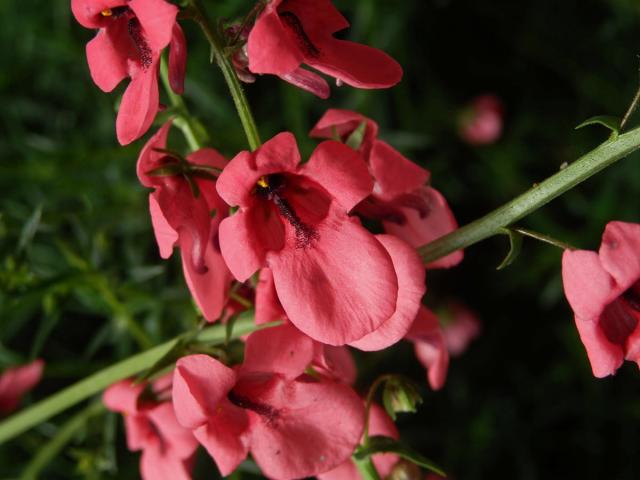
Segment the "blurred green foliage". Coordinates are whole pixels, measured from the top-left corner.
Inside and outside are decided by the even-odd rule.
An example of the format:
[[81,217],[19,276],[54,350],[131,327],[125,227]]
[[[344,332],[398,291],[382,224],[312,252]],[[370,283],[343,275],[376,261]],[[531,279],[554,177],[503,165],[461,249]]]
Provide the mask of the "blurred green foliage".
[[[147,214],[147,194],[135,178],[135,161],[142,141],[123,149],[116,144],[113,106],[124,87],[105,95],[90,82],[83,47],[92,34],[75,23],[66,2],[4,0],[0,4],[2,53],[0,60],[0,368],[42,356],[47,362],[46,377],[30,398],[42,398],[97,369],[188,328],[197,321],[177,260],[160,261]],[[446,195],[461,224],[474,220],[605,140],[608,131],[594,127],[574,132],[574,127],[593,114],[623,115],[637,85],[640,6],[635,0],[501,0],[483,3],[470,0],[341,0],[335,2],[353,24],[346,37],[385,49],[403,64],[406,77],[398,87],[383,92],[333,87],[333,97],[326,103],[269,76],[246,88],[263,138],[285,129],[293,131],[307,155],[314,145],[306,133],[328,106],[357,110],[380,122],[383,138],[433,172],[433,184]],[[507,239],[500,237],[468,249],[464,264],[449,272],[430,272],[427,302],[435,306],[454,297],[479,312],[484,332],[463,357],[453,360],[445,390],[434,394],[423,385],[425,401],[417,415],[401,415],[398,422],[406,442],[441,463],[455,479],[518,478],[638,479],[640,468],[640,394],[637,368],[627,363],[614,378],[594,380],[561,290],[560,251],[526,239],[520,257],[504,271],[494,270],[507,251]],[[596,248],[605,223],[612,219],[640,221],[640,170],[637,155],[623,161],[536,213],[520,224],[585,248]],[[185,101],[210,132],[212,145],[230,156],[247,146],[220,73],[208,60],[208,48],[195,25],[184,23],[190,47]],[[93,419],[49,467],[44,478],[137,479],[137,456],[126,453],[120,419],[110,413]],[[487,92],[498,94],[507,106],[505,136],[493,147],[471,148],[460,141],[456,132],[456,115],[473,96]],[[0,448],[0,478],[14,478],[73,412],[68,412]],[[359,356],[362,388],[388,369],[422,380],[424,374],[407,344],[386,352]],[[206,0],[208,11],[218,18],[235,18],[252,8],[249,0]],[[215,468],[202,456],[198,471]]]

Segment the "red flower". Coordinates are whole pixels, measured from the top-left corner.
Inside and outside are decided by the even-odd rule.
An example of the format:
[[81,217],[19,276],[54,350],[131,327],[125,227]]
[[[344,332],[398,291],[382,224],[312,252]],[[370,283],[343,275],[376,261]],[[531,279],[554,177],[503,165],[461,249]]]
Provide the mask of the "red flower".
[[0,415],[5,415],[11,412],[17,408],[23,395],[32,389],[41,379],[44,366],[44,362],[38,359],[28,364],[7,369],[0,376]]
[[270,478],[297,478],[311,476],[331,469],[349,458],[358,442],[363,430],[364,409],[361,401],[349,386],[324,379],[317,381],[303,373],[313,357],[313,342],[290,325],[286,325],[252,333],[247,340],[244,363],[235,371],[206,355],[193,355],[179,359],[174,375],[173,397],[177,417],[181,424],[190,429],[215,460],[223,476],[230,474],[250,452],[265,475]]
[[257,74],[273,74],[322,98],[329,97],[329,87],[325,80],[316,74],[300,67],[304,63],[323,73],[334,77],[339,81],[358,88],[385,88],[397,84],[402,76],[402,70],[398,63],[382,51],[360,44],[334,38],[333,34],[346,28],[350,25],[329,0],[271,0],[258,17],[248,37],[249,70]]
[[397,268],[387,247],[346,213],[371,192],[371,181],[364,163],[358,154],[339,142],[324,141],[313,153],[308,163],[299,166],[300,157],[294,137],[289,133],[280,133],[255,152],[242,152],[231,161],[219,177],[217,184],[218,192],[229,204],[241,206],[238,212],[220,224],[220,244],[222,253],[231,271],[239,281],[244,281],[261,267],[268,266],[272,272],[277,295],[290,321],[310,337],[327,344],[340,345],[359,339],[377,328],[394,314],[398,299],[398,281]]
[[421,307],[416,318],[405,338],[413,342],[416,356],[427,371],[427,379],[432,389],[437,390],[441,389],[445,382],[447,374],[449,362],[449,355],[441,327],[437,317],[429,310],[425,307]]
[[178,245],[181,249],[183,270],[190,291],[207,320],[212,321],[218,319],[225,303],[231,277],[219,251],[218,240],[218,227],[222,219],[227,216],[228,207],[216,193],[214,175],[226,165],[226,160],[215,149],[205,148],[192,153],[184,160],[173,156],[165,150],[171,122],[167,122],[147,143],[138,158],[137,171],[140,182],[144,185],[155,189],[149,196],[151,218],[162,258],[170,258],[174,246]]
[[625,359],[640,363],[640,225],[620,222],[609,222],[605,228],[599,252],[580,250],[573,251],[565,250],[562,261],[562,271],[565,294],[574,312],[576,325],[582,341],[586,349],[594,375],[598,377],[604,377],[615,373]]
[[490,94],[477,96],[470,104],[470,105],[460,117],[460,129],[459,134],[463,140],[472,145],[485,145],[495,143],[500,137],[502,133],[504,110],[501,100],[497,96]]
[[[335,133],[345,142],[358,128],[364,121],[365,127],[358,149],[366,159],[370,173],[374,180],[373,193],[358,204],[355,210],[360,215],[382,221],[385,231],[402,239],[414,247],[420,247],[456,229],[457,223],[445,199],[438,191],[427,184],[431,173],[412,162],[385,142],[377,138],[378,126],[375,122],[355,112],[345,110],[329,109],[310,132],[312,137],[332,138]],[[457,251],[428,265],[427,268],[447,268],[458,264],[463,259],[463,251]]]
[[124,414],[128,448],[132,451],[142,450],[140,465],[141,476],[145,480],[190,480],[190,460],[197,447],[197,442],[191,432],[178,424],[171,402],[154,399],[155,396],[161,396],[171,389],[170,377],[163,377],[154,383],[152,392],[147,394],[148,385],[144,383],[136,383],[129,380],[123,380],[111,386],[104,392],[103,401],[107,409]]
[[169,66],[171,87],[177,93],[182,94],[186,59],[186,44],[183,32],[176,22],[177,7],[163,0],[72,0],[71,7],[76,20],[86,28],[99,29],[96,37],[87,44],[87,58],[92,78],[98,87],[106,92],[111,92],[125,77],[130,77],[131,81],[122,98],[116,122],[117,140],[124,145],[136,140],[149,129],[159,108],[158,69],[161,51],[171,43]]
[[444,320],[442,328],[443,333],[448,350],[451,356],[456,357],[461,355],[467,349],[469,345],[480,333],[482,328],[479,320],[476,314],[465,306],[459,303],[450,303],[443,319]]

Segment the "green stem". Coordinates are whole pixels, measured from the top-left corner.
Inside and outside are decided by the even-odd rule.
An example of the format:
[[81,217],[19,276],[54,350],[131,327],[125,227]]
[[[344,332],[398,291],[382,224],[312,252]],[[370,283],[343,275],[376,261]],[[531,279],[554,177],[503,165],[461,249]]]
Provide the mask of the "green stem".
[[191,150],[196,151],[203,147],[196,134],[190,114],[181,96],[175,93],[171,88],[168,75],[168,65],[165,56],[161,56],[160,75],[165,90],[171,104],[178,113],[178,117],[174,119],[174,125],[181,130]]
[[419,252],[426,265],[457,250],[465,248],[494,235],[504,228],[519,220],[619,160],[640,148],[640,128],[637,128],[606,142],[557,173],[516,198],[483,217],[472,222],[420,248]]
[[210,44],[213,53],[222,72],[231,94],[247,138],[251,151],[256,150],[261,144],[261,142],[256,124],[252,114],[246,97],[233,67],[224,50],[223,44],[216,31],[213,29],[204,9],[198,0],[190,0],[192,11],[192,17],[200,26]]
[[376,469],[370,456],[369,456],[364,459],[360,460],[353,457],[352,458],[363,480],[380,480],[380,476]]
[[372,406],[377,389],[385,382],[393,376],[390,374],[384,374],[377,378],[370,387],[366,397],[365,406],[365,419],[363,435],[363,444],[364,448],[368,448],[370,443],[369,428],[369,422],[371,406]]
[[[55,394],[12,416],[0,423],[0,444],[12,438],[72,406],[100,392],[115,382],[135,375],[153,366],[168,353],[173,349],[182,336],[180,336],[128,358],[89,376]],[[256,326],[251,312],[240,316],[235,323],[232,336],[234,339],[260,329],[278,325],[274,322]],[[214,345],[224,343],[226,336],[226,325],[218,324],[211,327],[206,328],[197,334],[195,341]]]
[[93,417],[106,411],[100,400],[92,403],[87,407],[76,414],[61,427],[59,428],[54,437],[45,444],[32,459],[24,470],[20,478],[22,480],[35,480],[41,472],[59,453],[72,439],[77,432]]

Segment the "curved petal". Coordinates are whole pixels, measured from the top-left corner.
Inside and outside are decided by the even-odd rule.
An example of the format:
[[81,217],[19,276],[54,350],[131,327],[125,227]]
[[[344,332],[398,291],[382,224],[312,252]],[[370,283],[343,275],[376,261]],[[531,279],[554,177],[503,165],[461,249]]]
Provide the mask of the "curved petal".
[[293,325],[287,323],[277,327],[254,332],[247,338],[244,359],[241,369],[242,372],[272,372],[279,373],[289,378],[295,378],[302,374],[312,361],[314,350],[314,344],[313,340],[296,329]]
[[324,187],[337,201],[346,212],[350,211],[353,207],[371,193],[373,187],[373,183],[367,167],[361,155],[347,146],[337,141],[323,141],[313,152],[309,161],[300,169],[300,173],[312,179]]
[[211,416],[215,414],[217,406],[225,399],[228,392],[232,389],[236,382],[236,376],[235,372],[209,356],[197,354],[184,357],[178,360],[174,372],[172,397],[177,420],[184,427],[194,429],[206,423]]
[[183,459],[176,456],[170,455],[163,451],[161,444],[159,443],[143,450],[140,462],[140,472],[143,480],[191,480],[190,468],[188,469]]
[[427,377],[430,385],[433,390],[438,390],[442,388],[446,379],[449,361],[449,356],[441,329],[437,318],[431,311],[424,307],[421,307],[415,320],[406,338],[414,343],[415,353],[417,358],[427,371]]
[[186,158],[191,164],[202,165],[215,168],[221,170],[225,168],[228,163],[227,159],[223,155],[213,148],[205,147],[193,152],[189,154]]
[[271,270],[267,268],[263,268],[260,272],[258,283],[255,290],[255,322],[258,325],[285,318],[286,315],[281,305],[276,292],[273,277]]
[[604,269],[601,264],[601,260],[595,252],[582,250],[573,251],[565,250],[562,259],[562,276],[565,295],[576,316],[582,319],[596,322],[607,304],[614,300],[621,292],[614,291],[615,287],[613,279]]
[[231,275],[221,254],[215,249],[211,240],[207,244],[204,254],[204,264],[207,270],[203,272],[198,272],[194,267],[192,262],[183,253],[182,258],[182,264],[186,282],[191,293],[206,320],[212,322],[219,318],[224,307],[231,281]]
[[91,76],[94,82],[99,88],[105,92],[111,92],[124,78],[128,77],[127,58],[126,52],[128,51],[130,41],[127,36],[126,27],[126,22],[116,21],[109,29],[100,29],[96,35],[86,46],[86,54]]
[[313,128],[310,133],[310,137],[321,138],[334,139],[334,132],[344,141],[363,121],[366,122],[365,132],[363,140],[359,150],[363,153],[368,160],[369,153],[378,134],[378,124],[374,121],[356,112],[338,109],[329,109],[325,113]]
[[162,166],[162,158],[166,155],[154,149],[162,149],[166,148],[169,131],[172,125],[172,120],[170,119],[154,134],[148,140],[141,151],[136,166],[136,172],[139,180],[145,187],[155,187],[163,183],[160,177],[153,177],[148,175],[148,172]]
[[602,266],[615,280],[622,292],[627,289],[640,279],[640,224],[620,222],[615,221],[607,223],[602,239],[599,255]]
[[350,26],[348,22],[336,8],[333,4],[331,0],[294,0],[296,1],[278,2],[278,13],[282,15],[285,12],[292,12],[299,20],[305,33],[314,41],[319,41],[323,38],[342,30]]
[[28,364],[8,369],[0,375],[0,413],[8,413],[17,408],[22,396],[27,392],[34,388],[37,383],[41,380],[44,367],[44,361],[38,359]]
[[186,68],[187,52],[186,39],[180,25],[176,22],[173,26],[169,53],[168,66],[169,80],[172,90],[177,94],[182,95],[184,91],[184,84]]
[[264,396],[253,397],[252,400],[270,406],[280,412],[273,418],[261,419],[254,424],[251,439],[251,453],[265,475],[272,478],[296,478],[312,476],[329,470],[349,459],[362,434],[364,421],[364,407],[360,398],[347,386],[330,382],[315,383],[300,381],[283,382]]
[[147,417],[143,414],[139,414],[135,413],[131,414],[123,413],[123,416],[125,427],[127,448],[131,451],[137,451],[142,450],[147,447],[156,440],[156,435]]
[[280,78],[293,85],[317,96],[322,99],[327,99],[330,95],[330,89],[327,81],[317,74],[308,70],[302,68],[298,68],[288,73],[280,74]]
[[142,136],[150,127],[155,117],[159,107],[159,98],[157,72],[157,57],[147,70],[142,70],[133,77],[122,98],[116,121],[116,131],[118,140],[121,145],[126,145]]
[[464,305],[457,303],[451,303],[449,310],[452,319],[443,326],[443,333],[448,350],[452,357],[459,356],[467,349],[470,342],[478,336],[481,332],[482,327],[480,321],[475,313]]
[[369,159],[369,165],[371,173],[375,180],[375,184],[374,191],[375,195],[385,200],[391,200],[398,195],[409,193],[423,186],[430,179],[430,172],[422,168],[405,157],[386,143],[377,139],[373,144]]
[[611,343],[607,338],[597,322],[590,319],[582,319],[576,315],[575,322],[582,342],[586,350],[594,376],[600,378],[614,374],[624,361],[624,352],[622,346]]
[[[401,211],[407,220],[403,223],[398,223],[390,221],[383,221],[384,228],[387,233],[397,236],[416,248],[424,245],[456,229],[458,225],[456,220],[444,197],[435,188],[424,186],[413,192],[426,206],[427,211],[424,215],[420,210],[409,206],[400,206]],[[463,258],[463,250],[459,250],[427,265],[427,269],[436,268],[449,268],[460,263]]]
[[322,375],[332,380],[350,385],[355,382],[357,374],[356,366],[352,356],[348,348],[344,346],[335,347],[335,346],[321,344],[316,342],[316,350],[313,362],[313,368]]
[[106,389],[103,395],[103,404],[110,410],[116,412],[124,413],[132,415],[138,412],[138,399],[146,387],[146,383],[135,383],[131,380],[122,380],[112,385]]
[[164,215],[154,195],[155,194],[149,194],[149,206],[151,219],[155,237],[159,248],[161,258],[166,259],[170,257],[177,242],[179,237],[178,233],[173,229]]
[[290,321],[304,333],[321,342],[333,345],[341,345],[358,339],[378,328],[395,310],[398,286],[397,279],[391,258],[380,242],[360,225],[334,209],[317,228],[318,239],[305,248],[284,248],[280,251],[267,253],[267,263],[272,270],[278,296]]
[[284,75],[294,71],[299,67],[303,59],[303,54],[291,39],[290,34],[282,23],[276,11],[276,6],[272,2],[267,4],[257,19],[248,37],[247,47],[249,62],[249,70],[254,73]]
[[407,333],[413,322],[420,307],[422,298],[426,291],[425,276],[425,269],[419,256],[413,248],[398,238],[388,235],[377,235],[377,239],[384,246],[391,257],[398,279],[398,293],[396,309],[392,316],[377,329],[362,338],[350,343],[350,346],[367,351],[382,350],[400,341]]
[[144,31],[145,36],[152,49],[158,52],[167,46],[170,42],[178,11],[178,7],[164,0],[128,0],[128,6],[133,10],[141,25]]
[[111,19],[103,17],[100,13],[105,10],[126,5],[126,0],[71,0],[71,9],[74,16],[79,23],[84,27],[93,29],[105,27],[111,24]]
[[321,55],[317,58],[306,58],[305,63],[324,73],[339,79],[351,86],[366,89],[390,87],[400,82],[403,74],[401,66],[391,57],[382,51],[365,45],[343,40],[332,39],[320,45]]
[[149,410],[147,414],[149,418],[153,423],[164,444],[165,448],[171,455],[181,459],[188,459],[196,450],[198,443],[191,431],[178,423],[173,406],[171,402],[164,402]]

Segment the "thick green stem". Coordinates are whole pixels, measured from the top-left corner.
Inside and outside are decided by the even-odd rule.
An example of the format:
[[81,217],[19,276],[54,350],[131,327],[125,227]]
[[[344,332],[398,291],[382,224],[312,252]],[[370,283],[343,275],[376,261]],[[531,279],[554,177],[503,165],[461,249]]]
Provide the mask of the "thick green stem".
[[615,162],[625,157],[640,147],[640,127],[606,142],[557,173],[539,184],[535,185],[528,191],[483,217],[472,222],[418,249],[425,264],[430,263],[457,250],[465,248],[499,233],[501,228],[507,227],[522,218],[538,209],[544,205]]
[[[179,336],[162,344],[128,358],[87,377],[55,394],[12,416],[0,424],[0,444],[12,438],[72,406],[100,392],[115,382],[132,376],[152,367],[176,346],[183,336]],[[214,344],[223,344],[227,338],[226,325],[218,324],[204,329],[195,336],[195,342]],[[231,338],[236,339],[253,331],[273,326],[278,323],[273,323],[256,326],[254,322],[252,313],[245,313],[234,324]]]
[[380,476],[376,469],[374,464],[370,457],[360,460],[352,457],[355,464],[363,480],[380,480]]
[[191,150],[196,151],[203,147],[197,136],[190,114],[181,96],[175,93],[171,88],[168,75],[168,66],[166,58],[163,55],[161,58],[160,75],[166,92],[171,104],[179,115],[174,120],[174,125],[181,130]]
[[205,11],[198,0],[191,0],[192,14],[193,18],[200,26],[210,44],[211,49],[222,72],[231,94],[247,138],[251,151],[256,150],[261,144],[261,142],[256,124],[250,109],[247,99],[241,86],[235,71],[224,49],[223,43],[209,21]]

